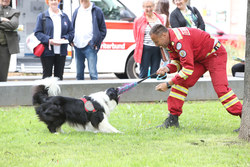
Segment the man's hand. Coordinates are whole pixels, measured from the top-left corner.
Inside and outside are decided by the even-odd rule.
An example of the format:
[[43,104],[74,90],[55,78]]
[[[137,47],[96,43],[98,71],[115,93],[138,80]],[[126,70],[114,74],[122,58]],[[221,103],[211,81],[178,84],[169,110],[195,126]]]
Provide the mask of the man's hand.
[[10,20],[4,17],[1,17],[1,22],[6,22],[10,21]]
[[155,87],[155,90],[159,91],[164,92],[168,90],[167,85],[167,83],[161,83]]
[[166,67],[162,67],[158,69],[156,73],[157,75],[164,76],[165,74],[165,73],[169,72],[169,69]]

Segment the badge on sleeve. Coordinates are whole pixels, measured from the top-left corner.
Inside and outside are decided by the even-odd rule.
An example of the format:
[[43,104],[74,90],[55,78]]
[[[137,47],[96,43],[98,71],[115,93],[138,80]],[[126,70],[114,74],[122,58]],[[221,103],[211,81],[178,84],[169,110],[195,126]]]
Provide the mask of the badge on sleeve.
[[186,57],[186,51],[182,50],[179,52],[179,54],[182,58]]
[[176,49],[179,50],[182,48],[182,45],[179,41],[176,45]]

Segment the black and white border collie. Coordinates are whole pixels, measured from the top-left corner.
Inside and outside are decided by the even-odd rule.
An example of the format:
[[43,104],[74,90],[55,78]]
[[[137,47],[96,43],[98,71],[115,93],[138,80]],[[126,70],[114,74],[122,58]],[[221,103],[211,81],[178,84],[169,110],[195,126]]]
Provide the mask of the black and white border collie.
[[83,98],[78,99],[69,97],[59,96],[60,92],[60,88],[57,82],[57,78],[50,77],[39,81],[33,88],[33,104],[35,107],[36,113],[41,121],[44,122],[51,133],[63,132],[60,127],[66,122],[77,130],[80,131],[103,132],[106,133],[121,133],[108,122],[108,118],[112,110],[117,106],[118,102],[118,88],[110,88],[105,91],[101,92],[94,93],[88,96],[83,96]]

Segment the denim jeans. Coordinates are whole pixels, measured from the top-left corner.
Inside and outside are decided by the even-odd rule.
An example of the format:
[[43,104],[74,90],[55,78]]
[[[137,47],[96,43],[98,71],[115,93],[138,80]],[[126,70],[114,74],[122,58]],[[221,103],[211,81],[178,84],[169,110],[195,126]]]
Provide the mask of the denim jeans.
[[[159,47],[143,45],[143,51],[142,58],[140,66],[140,72],[139,76],[140,78],[144,78],[148,76],[149,68],[151,66],[150,75],[154,73],[159,69],[161,58],[161,54],[160,49]],[[157,75],[155,75],[151,77],[156,79]]]
[[82,48],[73,47],[75,48],[76,68],[77,76],[76,74],[76,79],[79,80],[84,80],[85,60],[86,59],[87,59],[88,65],[89,73],[91,80],[96,80],[98,79],[97,66],[97,50],[92,49],[88,44],[86,47]]

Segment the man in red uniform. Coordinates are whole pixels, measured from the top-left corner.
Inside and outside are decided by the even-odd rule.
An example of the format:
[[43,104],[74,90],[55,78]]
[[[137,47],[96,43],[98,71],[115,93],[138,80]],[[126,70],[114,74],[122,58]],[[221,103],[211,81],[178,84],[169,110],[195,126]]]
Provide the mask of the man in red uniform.
[[228,84],[226,69],[227,57],[227,53],[225,49],[218,40],[212,37],[206,32],[198,29],[185,27],[179,28],[168,29],[161,25],[156,25],[150,30],[150,35],[156,46],[160,46],[168,49],[171,61],[167,66],[159,68],[157,74],[163,75],[166,73],[172,73],[179,72],[171,80],[166,83],[162,83],[156,86],[156,90],[161,91],[165,91],[172,87],[167,101],[168,103],[169,116],[162,125],[158,126],[167,128],[171,126],[179,127],[178,116],[182,115],[182,108],[185,99],[188,93],[188,89],[193,86],[202,75],[207,71],[209,71],[214,89],[217,94],[220,101],[227,111],[232,115],[241,116],[242,109],[242,105],[230,87],[229,89]]

